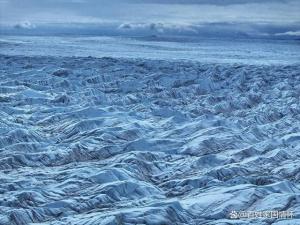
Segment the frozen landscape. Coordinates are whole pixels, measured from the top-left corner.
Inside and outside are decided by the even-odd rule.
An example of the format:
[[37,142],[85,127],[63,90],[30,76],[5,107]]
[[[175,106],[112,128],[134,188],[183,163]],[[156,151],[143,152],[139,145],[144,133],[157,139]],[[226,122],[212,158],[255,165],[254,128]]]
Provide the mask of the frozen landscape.
[[0,0],[0,225],[300,225],[300,0],[47,0]]
[[[0,225],[25,225],[29,224],[50,225],[130,225],[137,224],[158,225],[239,224],[284,225],[300,225],[300,50],[299,42],[279,41],[222,41],[211,40],[187,43],[112,38],[60,37],[3,37],[0,42],[0,171]],[[232,211],[271,211],[293,211],[293,218],[254,218],[234,219],[229,217]]]

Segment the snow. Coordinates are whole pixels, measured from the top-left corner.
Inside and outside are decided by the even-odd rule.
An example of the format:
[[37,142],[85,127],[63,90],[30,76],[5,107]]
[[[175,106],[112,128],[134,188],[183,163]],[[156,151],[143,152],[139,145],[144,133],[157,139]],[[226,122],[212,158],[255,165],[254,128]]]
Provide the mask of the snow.
[[[299,54],[300,50],[299,40],[277,40],[235,39],[231,37],[223,39],[208,39],[198,35],[197,39],[181,38],[171,38],[161,39],[160,37],[154,38],[145,37],[135,38],[120,36],[76,36],[68,35],[48,36],[44,35],[40,36],[8,36],[0,34],[0,54],[11,55],[44,56],[75,57],[108,57],[107,62],[114,61],[114,58],[137,58],[173,61],[183,60],[186,61],[197,61],[203,63],[224,63],[241,64],[283,64],[287,65],[299,63],[300,58]],[[58,70],[65,73],[70,73],[64,65],[55,69],[52,73]],[[30,69],[31,61],[23,66]],[[164,71],[159,71],[157,74],[153,74],[154,78]],[[214,69],[219,72],[218,66]],[[117,65],[114,69],[118,70]],[[205,66],[201,69],[205,70]],[[126,81],[130,82],[130,78]],[[90,76],[91,80],[94,77]]]
[[[0,211],[0,225],[17,225],[38,224],[42,225],[85,224],[111,225],[116,224],[147,224],[151,225],[166,224],[279,224],[298,224],[300,212],[300,152],[300,72],[300,64],[288,59],[283,64],[271,60],[260,63],[202,61],[198,58],[194,60],[155,59],[146,57],[97,57],[59,56],[52,54],[41,56],[26,54],[18,56],[20,49],[16,48],[8,54],[0,56]],[[228,217],[232,211],[292,210],[296,218],[287,220],[279,219],[255,219],[233,220]]]

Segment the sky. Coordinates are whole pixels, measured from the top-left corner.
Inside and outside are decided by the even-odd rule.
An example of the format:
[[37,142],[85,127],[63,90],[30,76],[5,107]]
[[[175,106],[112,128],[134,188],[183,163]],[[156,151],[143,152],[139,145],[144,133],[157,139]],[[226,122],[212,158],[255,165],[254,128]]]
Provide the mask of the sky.
[[119,33],[146,34],[162,34],[166,33],[175,34],[187,34],[189,35],[201,33],[245,33],[255,35],[267,35],[271,34],[275,37],[286,36],[299,36],[300,32],[300,0],[184,0],[0,0],[0,22],[1,26],[12,27],[15,29],[24,29],[37,30],[40,28],[51,27],[52,30],[58,29],[69,29],[94,30]]

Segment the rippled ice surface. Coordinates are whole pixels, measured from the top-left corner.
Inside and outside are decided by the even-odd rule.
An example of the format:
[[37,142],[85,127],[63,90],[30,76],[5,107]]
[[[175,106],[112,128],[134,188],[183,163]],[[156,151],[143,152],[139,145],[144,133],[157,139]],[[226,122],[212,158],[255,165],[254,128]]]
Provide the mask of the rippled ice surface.
[[[261,51],[260,56],[265,60],[258,62],[251,61],[259,51],[259,47],[254,48],[249,56],[249,63],[237,55],[247,55],[237,48],[224,45],[225,52],[209,51],[207,59],[202,61],[199,57],[193,61],[166,60],[172,50],[143,50],[137,56],[138,46],[126,47],[126,52],[101,51],[97,41],[87,40],[89,46],[95,46],[94,50],[80,44],[73,50],[68,47],[77,45],[66,38],[67,45],[62,50],[56,41],[64,39],[53,39],[53,46],[49,49],[49,42],[43,47],[39,38],[39,44],[35,44],[36,38],[10,38],[1,41],[0,73],[0,225],[48,224],[55,225],[84,225],[146,224],[152,225],[197,224],[260,224],[267,225],[300,224],[300,66],[297,62],[297,45],[280,43],[282,53],[266,54]],[[293,211],[294,219],[229,219],[231,210],[240,211],[266,211],[270,210]],[[175,50],[171,56],[191,58],[197,51],[191,49],[191,56]],[[100,58],[90,57],[77,57],[82,55],[111,56]],[[229,58],[230,49],[235,52],[236,58]],[[152,46],[169,44],[148,42]],[[249,49],[252,44],[238,43]],[[180,43],[170,43],[172,49],[172,44],[181,49]]]

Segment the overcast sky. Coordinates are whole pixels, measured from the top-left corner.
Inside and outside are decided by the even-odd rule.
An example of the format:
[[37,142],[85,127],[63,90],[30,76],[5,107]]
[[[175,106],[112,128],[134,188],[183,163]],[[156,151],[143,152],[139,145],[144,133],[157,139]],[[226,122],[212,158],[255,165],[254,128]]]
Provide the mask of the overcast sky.
[[22,21],[29,21],[33,23],[59,23],[80,22],[84,23],[89,22],[157,22],[180,23],[195,23],[218,22],[252,22],[275,23],[295,23],[300,22],[300,0],[215,0],[0,0],[1,8],[1,23],[16,23]]
[[[65,24],[76,23],[89,24],[93,23],[100,24],[125,24],[139,24],[154,23],[169,24],[179,26],[184,26],[214,23],[235,23],[252,24],[277,25],[290,27],[296,24],[300,24],[300,0],[0,0],[1,16],[1,25],[6,24],[10,25],[21,24],[25,26],[31,27],[42,24]],[[295,29],[291,32],[298,32]]]

